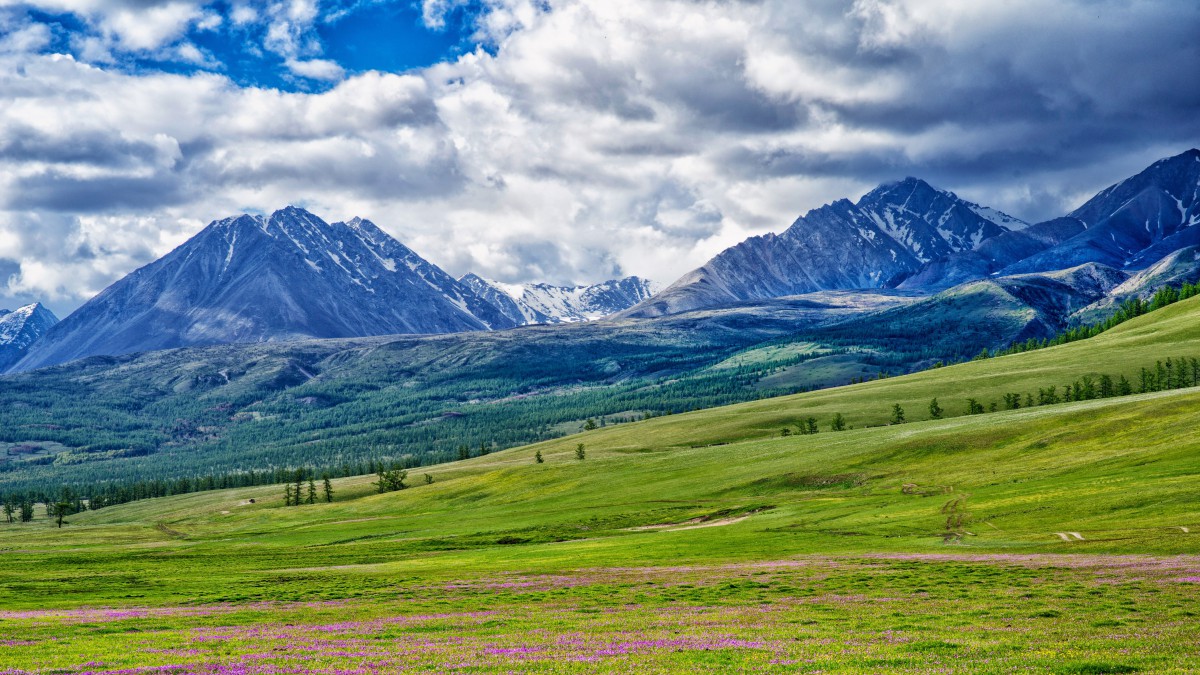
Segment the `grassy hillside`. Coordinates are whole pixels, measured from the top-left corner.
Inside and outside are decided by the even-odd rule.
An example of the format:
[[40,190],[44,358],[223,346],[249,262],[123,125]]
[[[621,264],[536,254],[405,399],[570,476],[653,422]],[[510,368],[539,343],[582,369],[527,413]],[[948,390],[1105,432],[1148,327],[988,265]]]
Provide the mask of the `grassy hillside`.
[[[924,403],[936,394],[953,414],[955,401],[969,395],[984,401],[1097,373],[1128,373],[1159,358],[1200,353],[1200,299],[1193,299],[1129,322],[1093,340],[860,385],[611,427],[411,473],[407,490],[377,495],[366,477],[335,480],[336,502],[285,508],[279,488],[246,488],[150,500],[73,516],[61,531],[43,517],[27,525],[0,525],[0,617],[7,625],[0,658],[15,674],[138,671],[206,674],[252,672],[380,674],[405,671],[646,672],[816,671],[853,673],[954,671],[996,673],[1026,670],[1060,673],[1188,672],[1194,660],[1195,590],[1200,578],[1200,504],[1194,499],[1200,464],[1200,389],[1192,388],[879,427],[899,401],[919,420]],[[781,437],[781,427],[809,414],[824,418],[840,411],[857,429]]]
[[[213,492],[137,503],[74,516],[62,534],[40,525],[0,527],[0,546],[12,549],[90,549],[157,568],[164,548],[189,552],[189,559],[203,566],[215,552],[249,547],[248,564],[254,569],[285,550],[295,566],[389,562],[401,570],[451,566],[508,567],[527,561],[550,567],[689,559],[754,559],[772,553],[940,550],[947,545],[991,550],[1189,552],[1197,546],[1180,528],[1200,530],[1200,512],[1191,489],[1200,467],[1200,389],[1179,390],[881,427],[898,401],[919,420],[929,399],[937,395],[951,414],[968,394],[985,401],[1094,373],[1126,373],[1168,355],[1200,353],[1200,298],[1136,319],[1092,340],[1025,354],[978,361],[909,376],[612,427],[444,466],[413,471],[409,491],[372,495],[368,477],[335,481],[335,504],[284,508],[278,487]],[[781,437],[780,429],[809,414],[824,420],[840,411],[856,429]],[[745,520],[713,528],[630,530],[642,526],[741,518]],[[214,575],[238,574],[238,563],[213,557]],[[574,458],[579,443],[584,444],[586,460]]]

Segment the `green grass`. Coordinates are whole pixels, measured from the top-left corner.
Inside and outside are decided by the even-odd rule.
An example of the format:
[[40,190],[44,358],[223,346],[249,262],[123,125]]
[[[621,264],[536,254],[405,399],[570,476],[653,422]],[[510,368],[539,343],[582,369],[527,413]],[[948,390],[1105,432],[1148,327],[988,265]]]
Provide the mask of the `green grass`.
[[[1085,342],[832,390],[649,420],[413,472],[408,491],[374,495],[368,478],[335,480],[336,503],[284,508],[281,488],[247,488],[144,501],[74,516],[60,532],[49,521],[0,526],[0,609],[64,611],[58,615],[3,615],[5,639],[29,642],[0,656],[20,672],[76,672],[98,653],[111,669],[150,662],[124,653],[136,642],[193,663],[232,663],[250,652],[277,649],[280,669],[302,656],[295,646],[326,639],[303,629],[344,615],[357,620],[355,650],[427,644],[413,662],[449,669],[461,658],[465,669],[596,672],[785,668],[848,672],[923,672],[944,663],[973,672],[1187,672],[1192,662],[1199,545],[1200,390],[1189,389],[888,426],[881,426],[897,401],[917,420],[934,395],[951,414],[968,395],[986,401],[1099,373],[1130,375],[1159,358],[1200,355],[1200,298],[1160,310]],[[232,629],[234,645],[219,654],[192,643],[208,626],[283,626],[279,638]],[[856,430],[780,438],[779,428],[809,415],[825,419],[841,411]],[[207,607],[216,614],[158,613],[100,621],[76,607]],[[547,658],[529,660],[510,650],[525,645]],[[653,636],[653,646],[629,647],[632,634]],[[501,624],[478,621],[477,611],[494,612]],[[585,443],[587,460],[574,459],[576,444]]]

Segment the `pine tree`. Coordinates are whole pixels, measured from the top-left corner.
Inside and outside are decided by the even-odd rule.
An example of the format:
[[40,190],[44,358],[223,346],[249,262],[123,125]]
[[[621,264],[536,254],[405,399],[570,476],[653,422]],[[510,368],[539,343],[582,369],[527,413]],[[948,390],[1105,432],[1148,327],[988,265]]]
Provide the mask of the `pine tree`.
[[831,430],[835,432],[845,431],[846,425],[844,416],[840,413],[836,413],[831,423]]
[[583,429],[586,431],[595,430],[597,427],[597,425],[593,418],[588,418],[583,425]]
[[293,494],[292,485],[290,482],[285,485],[285,493],[284,498],[285,502],[285,506],[291,506],[293,502]]
[[470,459],[471,455],[469,446],[465,445],[460,445],[457,450],[457,456],[458,460],[463,460]]
[[936,397],[929,402],[929,413],[931,419],[941,419],[944,411],[940,406]]
[[326,503],[332,503],[334,493],[330,478],[328,474],[325,474],[323,478],[323,490]]
[[540,464],[544,463],[544,459],[542,454],[539,449],[535,454],[535,463]]
[[575,455],[577,460],[584,460],[586,456],[585,447],[583,443],[579,443],[576,448]]
[[1133,393],[1132,385],[1124,375],[1121,375],[1116,386],[1117,396],[1127,396]]
[[905,414],[903,409],[899,403],[893,405],[890,422],[893,424],[901,424],[905,423]]
[[980,414],[984,413],[984,406],[975,399],[973,398],[967,398],[967,414],[972,415]]
[[306,503],[311,505],[316,503],[317,491],[315,481],[310,477],[308,481],[308,485]]
[[424,480],[426,485],[432,484],[434,481],[434,479],[432,475],[428,473],[424,473]]
[[805,422],[807,429],[807,433],[812,434],[817,434],[819,431],[817,420],[815,417],[809,417]]
[[24,523],[33,521],[34,511],[33,503],[27,500],[20,503],[20,521]]
[[5,516],[8,523],[13,523],[15,510],[14,506],[11,500],[5,500],[3,507],[3,511]]

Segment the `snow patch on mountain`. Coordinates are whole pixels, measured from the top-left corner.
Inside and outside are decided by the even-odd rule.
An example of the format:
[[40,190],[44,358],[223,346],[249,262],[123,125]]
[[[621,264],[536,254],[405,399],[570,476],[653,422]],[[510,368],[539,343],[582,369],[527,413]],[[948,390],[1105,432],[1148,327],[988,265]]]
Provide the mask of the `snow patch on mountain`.
[[526,325],[570,323],[595,320],[623,311],[652,296],[660,288],[652,281],[634,276],[591,285],[561,286],[540,283],[528,284],[508,284],[487,279],[469,273],[460,280],[488,299],[508,316]]
[[56,324],[60,321],[54,314],[39,303],[35,303],[18,308],[14,311],[0,310],[0,373],[25,355],[31,346]]

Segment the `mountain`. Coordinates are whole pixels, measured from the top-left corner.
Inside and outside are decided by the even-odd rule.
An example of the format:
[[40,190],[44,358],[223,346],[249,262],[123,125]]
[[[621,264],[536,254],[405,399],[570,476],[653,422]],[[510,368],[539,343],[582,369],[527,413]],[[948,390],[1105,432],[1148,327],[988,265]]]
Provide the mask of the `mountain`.
[[403,333],[427,334],[505,328],[515,325],[491,304],[369,222],[358,218],[330,224],[302,209],[290,206],[267,217],[244,215],[215,222],[169,254],[119,280],[50,330],[13,369],[26,370],[92,355],[111,355],[196,345],[320,338],[337,338]]
[[485,279],[474,274],[469,274],[458,280],[494,305],[508,318],[521,325],[567,323],[594,320],[623,311],[651,297],[659,289],[654,282],[634,276],[584,286],[556,286],[542,283],[521,285],[505,284]]
[[1158,161],[1138,174],[1102,191],[1068,216],[1084,225],[1082,231],[1051,248],[1008,266],[1004,273],[1032,272],[1066,268],[1087,262],[1097,262],[1114,267],[1137,270],[1145,268],[1174,251],[1200,243],[1200,200],[1200,150],[1193,149],[1179,155]]
[[844,199],[814,210],[801,217],[783,233],[753,237],[722,252],[700,268],[685,275],[661,293],[627,311],[626,316],[651,317],[734,302],[802,294],[821,290],[893,287],[922,268],[926,264],[948,254],[969,251],[998,236],[1025,228],[1027,224],[1006,214],[959,199],[954,193],[939,190],[914,177],[899,182],[882,185],[861,198],[857,205]]
[[0,372],[19,360],[26,354],[30,347],[59,321],[58,317],[39,303],[35,303],[21,307],[14,311],[0,310]]

